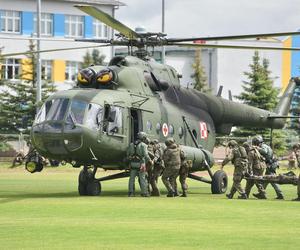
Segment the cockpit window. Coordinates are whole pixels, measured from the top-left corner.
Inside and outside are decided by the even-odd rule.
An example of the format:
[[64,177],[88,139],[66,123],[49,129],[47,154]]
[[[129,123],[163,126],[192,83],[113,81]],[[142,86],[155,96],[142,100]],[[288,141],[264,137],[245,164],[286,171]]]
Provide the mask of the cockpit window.
[[37,124],[42,122],[46,120],[47,114],[48,114],[53,102],[53,100],[49,100],[51,101],[48,101],[42,106],[37,115],[35,120],[34,124]]
[[46,118],[46,120],[53,120],[58,121],[63,120],[68,106],[69,100],[70,99],[60,98],[58,99],[54,99],[48,114]]
[[94,130],[94,129],[98,129],[100,125],[103,118],[103,108],[99,105],[91,103],[88,106],[88,108],[85,123],[87,127]]
[[69,114],[70,115],[72,116],[73,122],[75,122],[77,124],[83,124],[83,121],[86,108],[88,104],[86,104],[88,103],[80,100],[75,100],[77,99],[73,100],[72,101],[71,106]]

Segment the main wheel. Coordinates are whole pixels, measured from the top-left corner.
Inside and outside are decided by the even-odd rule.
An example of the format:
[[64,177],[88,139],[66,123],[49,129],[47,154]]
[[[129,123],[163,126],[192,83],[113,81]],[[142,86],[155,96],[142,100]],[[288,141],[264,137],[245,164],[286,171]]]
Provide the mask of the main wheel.
[[92,177],[92,172],[90,170],[86,171],[85,170],[81,170],[78,179],[78,189],[79,195],[83,196],[84,195],[88,195],[87,188],[87,184],[88,186],[89,181]]
[[90,180],[87,185],[86,189],[87,191],[87,195],[94,196],[99,196],[101,193],[101,183],[98,181],[94,180]]
[[226,192],[228,184],[228,178],[226,173],[222,170],[217,170],[213,176],[212,180],[211,187],[212,194],[222,194]]

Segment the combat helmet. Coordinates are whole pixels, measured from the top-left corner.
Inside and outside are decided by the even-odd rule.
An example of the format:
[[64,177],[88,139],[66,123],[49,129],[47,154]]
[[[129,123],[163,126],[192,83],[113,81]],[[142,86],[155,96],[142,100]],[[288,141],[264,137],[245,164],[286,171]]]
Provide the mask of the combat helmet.
[[168,146],[169,146],[175,143],[175,142],[174,138],[170,137],[171,138],[167,138],[165,142],[165,145]]
[[230,140],[228,143],[228,147],[234,147],[239,144],[234,140]]
[[247,142],[245,142],[241,145],[246,149],[250,148],[251,146],[251,144],[250,143],[246,141]]
[[259,136],[255,136],[252,140],[252,144],[257,146],[263,142],[263,140],[262,136],[258,135]]
[[147,138],[147,134],[145,132],[141,131],[137,134],[138,139],[141,140],[145,140]]

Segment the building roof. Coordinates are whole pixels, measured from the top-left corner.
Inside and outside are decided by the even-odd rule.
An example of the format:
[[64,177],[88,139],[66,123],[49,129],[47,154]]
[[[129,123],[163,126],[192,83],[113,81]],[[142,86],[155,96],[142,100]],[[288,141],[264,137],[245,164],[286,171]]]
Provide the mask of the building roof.
[[60,1],[69,2],[73,2],[83,4],[92,4],[90,5],[95,4],[107,5],[120,6],[124,6],[125,4],[117,0],[58,0]]

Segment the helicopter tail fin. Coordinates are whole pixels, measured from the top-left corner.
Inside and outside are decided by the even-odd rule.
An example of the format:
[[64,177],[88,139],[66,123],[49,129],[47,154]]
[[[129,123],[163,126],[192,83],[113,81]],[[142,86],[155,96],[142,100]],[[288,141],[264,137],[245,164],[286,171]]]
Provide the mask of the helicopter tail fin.
[[287,116],[290,110],[290,108],[292,100],[296,86],[300,86],[300,79],[298,78],[291,78],[288,85],[285,90],[281,97],[279,102],[277,106],[274,111],[279,116],[283,116],[283,117]]

